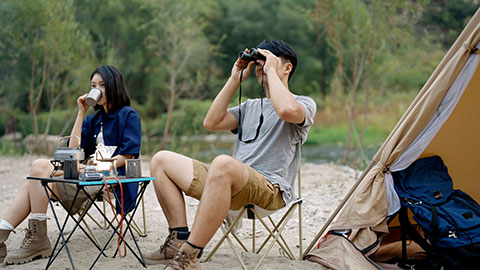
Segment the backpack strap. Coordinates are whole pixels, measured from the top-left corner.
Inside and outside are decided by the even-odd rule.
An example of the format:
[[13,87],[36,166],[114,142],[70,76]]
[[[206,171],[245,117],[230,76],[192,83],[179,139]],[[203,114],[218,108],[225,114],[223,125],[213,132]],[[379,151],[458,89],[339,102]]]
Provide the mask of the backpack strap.
[[[463,193],[457,192],[454,191],[451,198],[459,203],[463,205],[474,212],[478,216],[480,216],[480,211],[472,205],[470,203],[473,199],[469,196]],[[455,197],[459,197],[465,200],[466,201],[459,200]]]
[[432,221],[431,225],[432,235],[432,244],[434,247],[438,243],[439,235],[438,227],[439,223],[438,214],[437,208],[433,205],[429,205],[431,206],[432,214]]
[[406,235],[410,236],[414,242],[415,242],[420,245],[421,248],[428,252],[431,248],[431,246],[424,237],[422,237],[415,227],[412,225],[408,217],[408,208],[404,206],[402,206],[399,212],[399,219],[402,231],[404,228]]
[[424,251],[429,252],[431,251],[431,246],[420,234],[417,230],[411,223],[408,217],[408,208],[402,205],[399,211],[399,220],[401,228],[402,253],[402,257],[399,262],[399,267],[406,267],[409,262],[407,258],[407,254],[406,239],[407,235],[423,249]]

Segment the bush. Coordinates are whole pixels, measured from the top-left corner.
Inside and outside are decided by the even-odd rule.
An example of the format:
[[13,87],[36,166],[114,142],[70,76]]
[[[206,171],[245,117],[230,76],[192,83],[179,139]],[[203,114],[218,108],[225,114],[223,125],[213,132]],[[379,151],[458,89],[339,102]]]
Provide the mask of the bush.
[[[4,134],[6,131],[7,120],[8,122],[13,117],[19,121],[16,128],[18,132],[25,136],[29,134],[33,134],[33,119],[31,114],[14,110],[12,113],[6,114],[2,114],[0,117],[0,134]],[[72,109],[57,110],[53,112],[51,121],[50,126],[49,134],[53,134],[58,135],[63,129],[65,125],[71,118],[75,117],[75,114],[77,109],[76,107]],[[48,112],[42,112],[37,115],[38,119],[39,134],[43,134],[46,127],[49,114]],[[73,126],[73,121],[71,121],[71,126],[66,129],[66,133],[69,134],[71,129]]]
[[[184,100],[178,100],[177,108],[173,111],[170,126],[170,135],[176,136],[183,135],[193,135],[208,134],[207,130],[203,126],[203,120],[212,101],[208,100],[205,101],[191,100],[182,99]],[[165,113],[156,118],[142,118],[143,131],[146,136],[163,136],[165,125],[167,118],[167,114]]]

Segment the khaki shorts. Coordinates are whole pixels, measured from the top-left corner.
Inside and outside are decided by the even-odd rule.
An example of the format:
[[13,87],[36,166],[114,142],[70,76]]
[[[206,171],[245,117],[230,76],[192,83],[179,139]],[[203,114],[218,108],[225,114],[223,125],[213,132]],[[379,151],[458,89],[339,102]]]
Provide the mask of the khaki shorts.
[[[249,178],[247,183],[243,189],[232,198],[230,208],[232,210],[237,210],[246,205],[252,203],[266,210],[274,210],[279,209],[285,206],[280,190],[278,185],[270,183],[264,176],[254,170],[254,169],[247,165],[249,170]],[[197,160],[193,160],[193,169],[194,177],[185,194],[200,200],[206,180],[209,168],[209,165],[206,164]]]
[[[56,190],[57,188],[59,198],[66,208],[67,210],[71,207],[75,194],[77,190],[77,186],[74,184],[65,183],[57,182],[56,185]],[[81,208],[83,204],[88,198],[84,191],[79,190],[77,197],[70,213],[71,215],[78,213]],[[94,198],[99,191],[103,187],[99,186],[85,186],[84,189],[90,196],[90,197]]]

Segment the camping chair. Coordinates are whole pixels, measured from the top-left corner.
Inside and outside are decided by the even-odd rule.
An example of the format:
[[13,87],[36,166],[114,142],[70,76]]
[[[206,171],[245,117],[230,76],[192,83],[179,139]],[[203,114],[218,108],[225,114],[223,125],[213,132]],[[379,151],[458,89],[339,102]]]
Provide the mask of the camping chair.
[[[89,213],[85,213],[85,209],[89,209],[92,203],[91,201],[86,201],[80,210],[76,215],[80,216],[84,214],[101,230],[107,230],[110,226],[109,224],[113,224],[115,217],[114,215],[110,220],[110,223],[105,219],[101,220],[97,220],[93,215]],[[143,195],[141,199],[142,219],[143,225],[141,228],[133,218],[132,221],[131,228],[141,237],[146,237],[147,235],[146,219],[144,198]],[[107,206],[108,196],[106,193],[105,189],[102,193],[97,194],[96,201],[102,201],[102,210],[106,217],[107,213],[109,212]],[[99,242],[93,233],[85,218],[82,222],[92,238],[98,245]],[[108,192],[110,192],[110,197],[114,199],[113,191],[109,189]],[[130,218],[130,212],[125,216]],[[144,185],[143,181],[140,185]]]
[[[291,260],[295,260],[295,257],[282,235],[282,233],[298,206],[299,214],[299,258],[300,260],[303,253],[302,238],[302,216],[301,205],[303,201],[301,197],[301,173],[299,168],[297,177],[298,189],[298,198],[292,201],[282,208],[277,210],[266,210],[252,204],[248,204],[241,209],[236,211],[230,210],[229,214],[235,216],[234,220],[230,222],[225,221],[220,227],[223,233],[222,237],[217,243],[206,259],[205,261],[209,261],[216,252],[226,238],[229,245],[242,266],[243,269],[247,269],[229,235],[233,236],[234,238],[243,249],[244,251],[249,252],[249,251],[236,233],[236,227],[243,217],[252,220],[252,252],[258,254],[266,247],[262,257],[256,266],[255,269],[259,268],[275,243],[279,245],[284,254]],[[269,234],[257,250],[256,247],[256,236],[255,225],[257,218]],[[287,209],[279,221],[275,223],[271,216],[272,214],[278,211],[283,211],[283,209]],[[272,227],[265,222],[263,218],[267,218],[270,222]],[[268,241],[271,240],[267,248]]]

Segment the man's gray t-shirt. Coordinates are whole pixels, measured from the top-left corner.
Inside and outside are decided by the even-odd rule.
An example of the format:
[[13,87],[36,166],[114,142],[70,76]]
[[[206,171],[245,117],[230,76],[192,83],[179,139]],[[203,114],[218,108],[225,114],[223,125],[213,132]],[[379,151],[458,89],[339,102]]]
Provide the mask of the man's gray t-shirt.
[[[312,98],[305,96],[295,96],[296,101],[303,105],[305,109],[306,115],[304,123],[300,125],[286,122],[280,119],[273,107],[271,100],[267,98],[263,98],[263,109],[264,121],[257,139],[250,143],[245,143],[239,140],[238,135],[233,157],[242,162],[250,166],[260,173],[273,184],[278,184],[281,191],[283,200],[288,203],[293,199],[294,183],[300,160],[300,145],[304,143],[306,139],[316,111],[316,104]],[[240,105],[241,109],[242,141],[252,140],[255,136],[261,112],[261,99],[250,99]],[[238,123],[239,115],[239,106],[227,109],[236,117]]]

